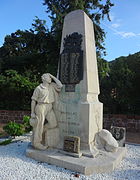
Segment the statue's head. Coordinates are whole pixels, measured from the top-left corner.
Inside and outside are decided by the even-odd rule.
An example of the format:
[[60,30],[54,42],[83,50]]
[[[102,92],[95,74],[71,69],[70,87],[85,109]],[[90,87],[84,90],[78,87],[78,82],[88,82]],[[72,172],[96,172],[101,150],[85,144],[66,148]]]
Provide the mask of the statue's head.
[[52,78],[50,77],[49,73],[46,73],[41,76],[43,82],[46,81],[47,83],[51,83],[52,82]]

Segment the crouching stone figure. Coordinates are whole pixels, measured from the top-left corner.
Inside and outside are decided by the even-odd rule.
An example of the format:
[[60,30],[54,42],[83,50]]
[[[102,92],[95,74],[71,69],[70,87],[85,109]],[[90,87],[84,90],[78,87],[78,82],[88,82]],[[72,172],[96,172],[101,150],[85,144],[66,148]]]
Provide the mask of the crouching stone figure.
[[[33,128],[32,145],[34,148],[38,149],[43,150],[47,149],[47,146],[44,146],[42,143],[42,137],[45,119],[47,120],[47,125],[45,125],[48,129],[53,128],[54,128],[57,126],[57,122],[53,108],[53,103],[57,100],[58,92],[60,92],[62,85],[60,81],[52,75],[49,73],[45,73],[47,74],[43,74],[41,78],[43,83],[36,87],[33,94],[31,98],[32,99],[31,104],[31,116],[30,123]],[[53,80],[54,82],[51,81]]]
[[97,133],[95,137],[95,143],[97,148],[100,149],[110,152],[116,152],[118,148],[118,142],[116,140],[108,130],[104,129],[103,129]]

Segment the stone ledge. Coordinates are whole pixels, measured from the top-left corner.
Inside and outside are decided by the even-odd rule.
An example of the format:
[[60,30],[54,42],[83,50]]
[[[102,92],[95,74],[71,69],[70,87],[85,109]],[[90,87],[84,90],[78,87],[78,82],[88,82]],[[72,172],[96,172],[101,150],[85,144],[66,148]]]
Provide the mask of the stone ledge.
[[63,154],[74,157],[79,158],[83,155],[82,154],[81,152],[77,153],[73,153],[61,150],[58,150],[59,153]]
[[29,157],[39,161],[45,162],[64,168],[81,173],[85,175],[90,175],[94,173],[100,173],[113,171],[119,164],[124,156],[125,156],[126,150],[126,148],[119,147],[117,152],[112,153],[108,152],[101,151],[97,157],[96,158],[92,158],[81,156],[83,157],[78,158],[69,156],[61,153],[56,149],[49,149],[46,151],[42,151],[34,149],[33,149],[30,145],[26,151],[26,155]]

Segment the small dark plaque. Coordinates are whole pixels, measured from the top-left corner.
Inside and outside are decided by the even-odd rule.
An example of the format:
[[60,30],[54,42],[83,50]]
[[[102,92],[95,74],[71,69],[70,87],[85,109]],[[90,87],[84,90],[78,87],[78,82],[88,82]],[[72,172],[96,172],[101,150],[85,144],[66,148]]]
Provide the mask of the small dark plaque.
[[[64,37],[64,49],[60,56],[59,67],[59,78],[62,83],[65,84],[69,85],[74,84],[78,84],[83,78],[83,51],[81,50],[82,36],[82,35],[76,32],[69,35],[67,35],[65,39]],[[73,92],[73,88],[72,91],[68,91],[71,92]]]
[[76,136],[66,136],[64,139],[64,151],[65,151],[73,153],[79,153],[80,151],[80,138]]
[[123,127],[121,127],[111,126],[110,132],[111,132],[113,136],[117,141],[120,147],[124,147],[125,145],[126,131],[127,130]]

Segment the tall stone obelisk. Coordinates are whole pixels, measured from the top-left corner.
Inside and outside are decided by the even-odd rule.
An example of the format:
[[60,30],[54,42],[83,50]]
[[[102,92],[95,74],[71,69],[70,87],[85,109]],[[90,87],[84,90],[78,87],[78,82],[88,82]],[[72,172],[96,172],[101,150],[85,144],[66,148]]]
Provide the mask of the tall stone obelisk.
[[81,143],[80,147],[83,152],[92,153],[94,149],[94,142],[95,134],[101,130],[103,122],[102,117],[103,105],[98,101],[99,89],[98,74],[96,54],[95,43],[95,39],[94,32],[93,23],[89,17],[81,10],[75,10],[65,16],[62,35],[60,55],[59,70],[59,80],[64,84],[62,91],[60,95],[60,114],[58,118],[59,125],[61,138],[63,140],[64,136],[79,136]]

